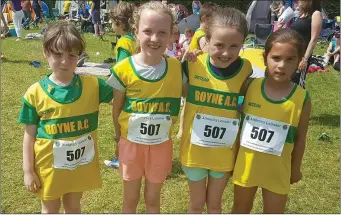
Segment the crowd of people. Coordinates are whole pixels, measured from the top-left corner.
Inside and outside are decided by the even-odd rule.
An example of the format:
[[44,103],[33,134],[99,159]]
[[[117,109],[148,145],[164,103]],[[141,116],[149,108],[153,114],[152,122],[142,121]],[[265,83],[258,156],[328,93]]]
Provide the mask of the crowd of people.
[[[181,36],[175,21],[174,14],[166,1],[149,1],[138,6],[128,2],[121,2],[109,10],[114,32],[120,36],[115,49],[116,64],[110,69],[111,74],[107,81],[99,78],[74,74],[79,57],[84,51],[85,43],[77,29],[70,22],[58,22],[49,26],[44,36],[43,51],[53,72],[30,87],[24,95],[19,121],[25,124],[23,151],[24,181],[28,190],[35,193],[41,201],[42,213],[59,213],[62,202],[66,213],[80,213],[83,192],[101,188],[101,183],[98,150],[98,115],[100,103],[110,103],[112,107],[112,117],[115,130],[115,141],[114,160],[105,163],[110,166],[118,166],[123,183],[122,213],[135,213],[140,200],[141,180],[145,178],[144,195],[147,213],[160,213],[160,199],[161,189],[167,177],[172,172],[173,142],[171,136],[175,124],[180,117],[180,147],[179,158],[184,173],[188,179],[189,195],[188,213],[203,213],[206,205],[207,213],[222,213],[222,196],[229,179],[234,184],[232,213],[250,213],[257,189],[262,189],[264,213],[284,213],[291,184],[299,182],[302,178],[301,167],[306,141],[311,105],[309,93],[304,87],[305,72],[321,25],[321,14],[316,4],[318,0],[298,1],[301,15],[290,28],[279,29],[268,37],[263,54],[267,77],[252,79],[252,64],[238,55],[248,34],[248,24],[245,16],[241,11],[209,2],[200,5],[200,27],[194,32],[188,27]],[[92,6],[92,18],[94,22],[98,6],[95,2]],[[185,100],[181,111],[181,97]],[[96,34],[102,30],[95,28]]]

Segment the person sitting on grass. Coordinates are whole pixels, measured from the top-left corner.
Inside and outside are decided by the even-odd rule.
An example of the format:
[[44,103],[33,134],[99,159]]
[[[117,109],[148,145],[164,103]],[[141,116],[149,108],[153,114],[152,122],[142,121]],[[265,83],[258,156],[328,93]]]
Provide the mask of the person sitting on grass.
[[324,55],[326,56],[324,61],[325,65],[329,65],[328,64],[333,56],[332,62],[333,60],[333,67],[335,67],[335,63],[336,64],[340,62],[340,32],[337,32],[335,35],[335,39],[332,40],[329,45],[327,49],[327,53]]
[[87,27],[92,25],[91,20],[90,21],[91,17],[89,11],[86,7],[84,3],[83,4],[82,2],[81,7],[79,11],[79,15],[81,20],[81,29],[84,33],[85,32],[87,31]]

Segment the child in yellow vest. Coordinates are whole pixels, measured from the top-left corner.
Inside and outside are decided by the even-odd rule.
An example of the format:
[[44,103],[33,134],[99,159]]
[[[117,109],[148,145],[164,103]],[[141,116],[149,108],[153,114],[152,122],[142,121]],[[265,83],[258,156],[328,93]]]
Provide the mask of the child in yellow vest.
[[113,30],[117,35],[121,36],[116,45],[114,50],[114,54],[116,59],[116,63],[134,54],[136,47],[136,42],[129,21],[135,9],[135,4],[128,2],[120,2],[113,7],[115,8],[110,9],[110,16],[112,23]]
[[98,124],[99,103],[112,101],[113,95],[113,89],[102,80],[95,77],[74,75],[74,71],[80,55],[84,50],[85,44],[78,31],[72,24],[65,22],[58,22],[48,28],[44,36],[43,46],[45,55],[52,70],[52,73],[30,87],[24,95],[19,121],[25,124],[23,151],[24,182],[28,190],[35,193],[41,199],[42,213],[59,213],[62,199],[65,213],[81,213],[80,201],[83,192],[99,188],[101,184],[97,146],[98,138],[97,130]]
[[164,58],[163,55],[171,36],[174,20],[171,10],[160,2],[151,1],[141,5],[134,15],[134,30],[140,51],[136,54],[125,59],[116,64],[111,70],[112,74],[106,83],[114,87],[113,116],[116,136],[119,141],[118,146],[119,170],[124,183],[123,213],[135,213],[140,197],[141,179],[145,176],[145,193],[146,213],[160,213],[160,193],[163,182],[171,172],[172,162],[172,145],[171,134],[179,113],[183,82],[187,83],[186,76],[182,74],[181,63],[175,58]]
[[[135,5],[133,3],[125,2],[120,2],[113,7],[115,8],[110,9],[110,17],[112,21],[112,25],[113,29],[116,34],[121,36],[116,45],[114,51],[115,58],[117,63],[130,56],[134,54],[136,49],[136,42],[130,25],[129,20],[135,9]],[[104,162],[106,166],[111,167],[118,168],[119,164],[116,154],[118,149],[116,147],[116,152],[114,158],[111,160],[105,160]]]
[[280,29],[269,36],[265,45],[264,60],[267,67],[268,75],[266,78],[255,79],[249,83],[245,96],[242,118],[242,128],[240,136],[240,147],[237,158],[233,175],[234,191],[234,204],[232,213],[250,213],[253,206],[254,197],[258,187],[262,188],[263,203],[264,207],[263,212],[273,214],[284,213],[287,198],[290,188],[290,184],[300,181],[302,177],[301,169],[301,165],[305,147],[309,118],[311,110],[311,101],[308,92],[301,87],[290,81],[292,75],[296,70],[304,54],[304,40],[299,34],[290,29]]
[[204,30],[206,27],[209,20],[216,11],[218,7],[219,6],[214,3],[210,2],[207,2],[202,5],[199,15],[200,22],[200,26],[195,32],[192,38],[191,42],[189,46],[189,51],[192,51],[196,49],[201,50],[206,53],[208,50],[206,38],[206,34]]
[[[200,25],[199,29],[196,30],[191,40],[188,50],[189,51],[191,52],[195,50],[200,50],[205,53],[209,52],[208,51],[205,29],[209,20],[217,9],[219,7],[215,3],[207,2],[202,5],[199,15],[200,21]],[[184,103],[183,107],[181,111],[179,126],[179,130],[176,136],[180,139],[182,135],[183,131],[183,127],[184,115],[186,103]],[[185,102],[185,99],[183,99],[184,101]]]
[[70,11],[71,1],[70,0],[66,0],[64,1],[63,10],[63,15],[69,17],[67,18],[72,18],[70,17],[69,16]]
[[187,177],[190,191],[190,196],[189,213],[202,213],[206,203],[208,213],[222,213],[221,203],[224,190],[228,180],[232,174],[236,153],[236,148],[235,143],[239,128],[239,114],[237,110],[237,106],[238,96],[244,83],[252,73],[252,68],[249,61],[238,56],[248,32],[246,17],[238,10],[231,8],[219,8],[215,12],[212,18],[207,25],[208,53],[198,56],[197,62],[188,62],[186,66],[188,75],[189,83],[187,94],[183,135],[181,139],[180,154],[180,160],[184,171]]

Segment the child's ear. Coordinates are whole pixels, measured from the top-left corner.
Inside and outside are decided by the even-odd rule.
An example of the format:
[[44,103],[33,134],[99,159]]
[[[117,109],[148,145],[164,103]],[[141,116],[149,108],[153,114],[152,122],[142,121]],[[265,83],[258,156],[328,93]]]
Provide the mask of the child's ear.
[[206,22],[207,18],[206,20],[206,16],[202,16],[200,20],[200,22]]

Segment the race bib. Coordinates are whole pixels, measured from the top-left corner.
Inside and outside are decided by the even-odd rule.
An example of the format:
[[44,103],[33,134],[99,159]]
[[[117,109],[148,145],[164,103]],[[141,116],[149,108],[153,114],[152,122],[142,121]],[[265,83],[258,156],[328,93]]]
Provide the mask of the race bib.
[[132,142],[137,143],[149,145],[153,145],[162,143],[169,140],[169,134],[170,128],[172,124],[172,120],[169,115],[153,114],[131,114],[128,124],[128,132],[127,139]]
[[67,169],[72,170],[76,169],[80,165],[85,165],[89,163],[93,160],[95,154],[94,147],[94,141],[91,135],[89,134],[78,139],[72,141],[60,140],[55,140],[53,146],[54,164],[54,168],[59,169]]
[[197,113],[194,118],[192,131],[191,138],[191,143],[199,146],[206,147],[231,147],[234,143],[236,139],[238,133],[239,123],[239,119],[220,117],[198,113]]
[[242,129],[241,140],[241,146],[260,152],[280,156],[281,154],[287,137],[290,124],[285,123],[260,117],[255,116],[248,114],[246,114],[243,125]]

